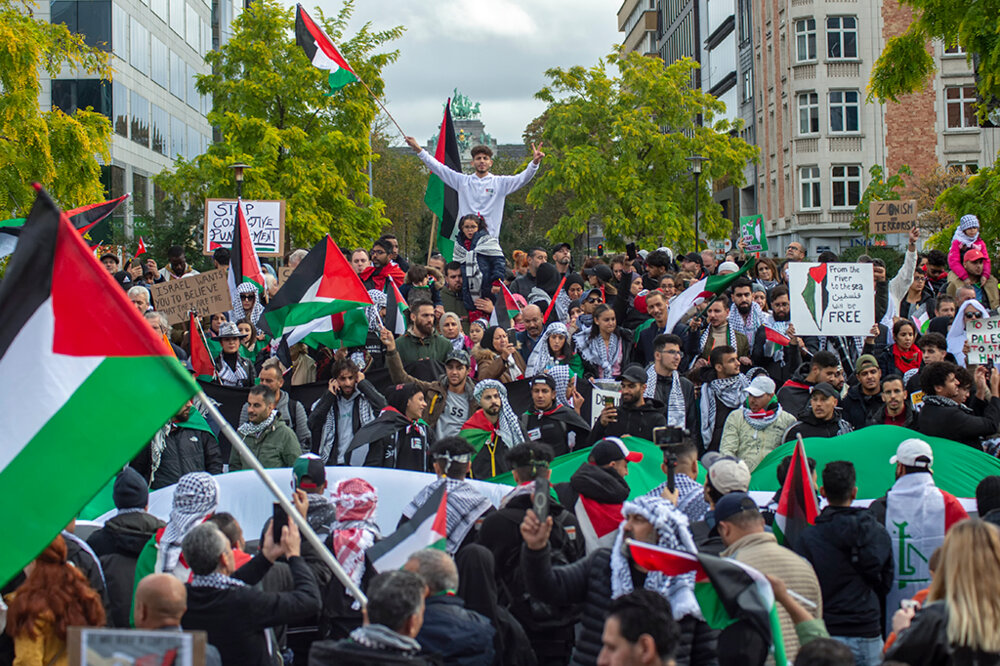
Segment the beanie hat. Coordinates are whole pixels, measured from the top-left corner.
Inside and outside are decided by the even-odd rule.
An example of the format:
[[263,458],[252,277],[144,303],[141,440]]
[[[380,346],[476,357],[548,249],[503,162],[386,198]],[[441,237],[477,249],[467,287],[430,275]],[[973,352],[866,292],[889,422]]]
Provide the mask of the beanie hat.
[[148,489],[145,479],[133,467],[125,467],[116,477],[113,487],[113,503],[117,509],[145,508],[148,503]]
[[401,413],[405,415],[408,402],[420,389],[415,383],[399,384],[391,388],[386,396],[387,404]]
[[980,518],[990,511],[994,509],[1000,508],[1000,476],[992,475],[982,479],[976,488],[976,492],[977,510]]
[[963,216],[960,220],[959,227],[962,232],[969,228],[980,228],[980,223],[976,215],[968,214]]

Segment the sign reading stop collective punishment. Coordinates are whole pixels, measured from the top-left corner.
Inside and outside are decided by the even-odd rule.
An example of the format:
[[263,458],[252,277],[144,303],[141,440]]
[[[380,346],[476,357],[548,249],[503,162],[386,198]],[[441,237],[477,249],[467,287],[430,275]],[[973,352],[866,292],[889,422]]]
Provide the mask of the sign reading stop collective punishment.
[[994,318],[969,320],[966,321],[966,331],[969,350],[967,357],[967,364],[974,365],[985,364],[1000,358],[1000,317],[992,317]]
[[899,233],[908,233],[917,222],[917,205],[916,200],[889,200],[887,201],[875,201],[871,202],[869,211],[870,233],[881,235]]
[[195,310],[200,317],[228,311],[232,309],[227,280],[227,269],[218,269],[179,279],[174,279],[161,283],[149,285],[156,310],[164,313],[171,325],[187,321],[189,310]]
[[[250,234],[257,252],[261,256],[281,256],[284,243],[285,200],[271,200],[251,201],[243,200],[242,204]],[[236,200],[220,199],[207,199],[205,207],[204,238],[203,254],[210,255],[219,247],[231,248],[236,216]]]
[[844,263],[815,263],[793,262],[788,264],[791,317],[797,335],[850,336],[868,336],[875,322],[875,291],[872,264]]

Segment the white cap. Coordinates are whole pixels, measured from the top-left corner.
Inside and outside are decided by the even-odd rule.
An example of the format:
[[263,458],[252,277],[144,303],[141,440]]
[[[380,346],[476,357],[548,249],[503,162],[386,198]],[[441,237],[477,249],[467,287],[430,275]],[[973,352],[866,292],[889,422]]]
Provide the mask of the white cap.
[[730,261],[726,261],[719,265],[717,273],[721,274],[724,270],[731,273],[739,272],[740,268],[736,263]]
[[895,455],[890,458],[890,464],[902,464],[908,467],[929,467],[933,462],[933,451],[928,443],[920,439],[914,438],[910,438],[905,440],[899,444]]
[[748,394],[755,397],[760,397],[769,394],[774,394],[776,390],[775,382],[768,376],[764,374],[758,374],[752,381],[747,389]]

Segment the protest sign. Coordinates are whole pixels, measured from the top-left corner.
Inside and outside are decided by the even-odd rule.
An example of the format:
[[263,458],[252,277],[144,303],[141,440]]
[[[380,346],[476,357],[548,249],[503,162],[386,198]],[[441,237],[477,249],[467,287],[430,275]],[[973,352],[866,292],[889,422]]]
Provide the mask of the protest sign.
[[593,428],[605,406],[612,404],[617,407],[621,402],[621,386],[620,382],[608,380],[594,380],[592,393],[590,403],[591,412],[590,421],[591,428]]
[[171,631],[69,627],[67,633],[67,645],[68,661],[72,666],[92,664],[112,664],[119,665],[142,664],[172,664],[176,666],[204,666],[206,659],[207,634],[203,631]]
[[294,270],[294,268],[285,266],[278,268],[278,278],[278,285],[282,287]]
[[974,365],[984,364],[996,359],[1000,359],[1000,317],[991,317],[993,318],[968,320],[965,322],[967,339],[970,348],[967,357],[967,364]]
[[744,250],[749,253],[765,252],[769,249],[764,227],[763,219],[762,215],[754,215],[750,216],[741,216],[739,220],[741,239],[746,242]]
[[[271,200],[251,201],[243,200],[242,204],[249,231],[258,255],[263,256],[282,256],[284,241],[285,200]],[[230,248],[232,244],[233,231],[235,224],[236,199],[207,199],[205,209],[203,254],[210,255],[220,247]]]
[[797,335],[854,336],[868,336],[875,322],[875,289],[872,264],[844,263],[820,263],[792,262],[788,265],[791,319]]
[[164,313],[171,325],[187,321],[188,310],[195,310],[200,316],[229,311],[232,307],[227,281],[227,269],[218,269],[179,279],[174,279],[161,283],[149,285],[156,310]]
[[870,233],[882,235],[896,233],[907,233],[917,223],[917,207],[916,200],[890,200],[888,201],[872,201],[869,210],[869,217]]

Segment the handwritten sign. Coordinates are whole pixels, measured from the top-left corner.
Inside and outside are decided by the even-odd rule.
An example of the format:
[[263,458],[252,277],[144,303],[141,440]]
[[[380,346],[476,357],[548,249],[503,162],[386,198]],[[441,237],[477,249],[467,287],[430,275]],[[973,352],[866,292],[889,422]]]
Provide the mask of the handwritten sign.
[[797,335],[868,336],[875,322],[875,289],[872,264],[844,263],[818,263],[792,262],[787,265],[789,282],[791,320]]
[[869,212],[870,232],[874,234],[908,233],[917,221],[917,200],[891,200],[887,201],[871,201]]
[[974,365],[984,364],[1000,358],[1000,317],[992,317],[994,318],[969,320],[966,321],[966,334],[970,349],[967,358],[967,364]]
[[278,275],[278,285],[281,286],[286,282],[288,278],[294,270],[294,269],[287,266],[282,266],[284,267],[279,267],[277,271]]
[[599,418],[602,411],[606,405],[610,403],[617,407],[621,402],[621,383],[609,380],[593,380],[593,388],[591,396],[591,428],[593,428]]
[[163,312],[171,325],[186,321],[188,310],[195,309],[200,317],[227,311],[232,309],[227,280],[227,269],[218,269],[188,277],[150,285],[153,302],[157,311]]
[[[248,201],[244,200],[242,204],[248,227],[259,256],[281,256],[284,242],[285,200],[273,200]],[[220,247],[231,248],[235,223],[236,199],[207,199],[205,207],[204,236],[203,254],[210,255]]]
[[768,248],[768,244],[765,232],[763,219],[762,215],[753,215],[751,216],[741,216],[739,220],[741,237],[746,243],[744,250],[749,253],[767,252]]

